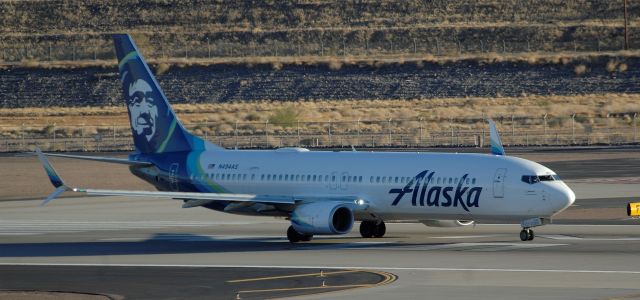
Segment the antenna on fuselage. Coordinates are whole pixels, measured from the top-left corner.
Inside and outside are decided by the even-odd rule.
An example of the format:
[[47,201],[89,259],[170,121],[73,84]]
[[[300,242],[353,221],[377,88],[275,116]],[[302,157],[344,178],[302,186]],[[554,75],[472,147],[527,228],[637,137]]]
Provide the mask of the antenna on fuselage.
[[504,147],[503,146],[501,142],[500,136],[494,121],[490,118],[488,116],[487,120],[489,124],[490,130],[490,148],[491,154],[496,155],[501,155],[499,156],[505,155]]

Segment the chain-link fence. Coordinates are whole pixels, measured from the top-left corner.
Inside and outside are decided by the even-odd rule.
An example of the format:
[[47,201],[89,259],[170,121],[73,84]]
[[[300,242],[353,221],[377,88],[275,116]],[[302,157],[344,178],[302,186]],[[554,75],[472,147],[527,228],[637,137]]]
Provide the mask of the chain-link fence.
[[[488,144],[489,134],[484,117],[472,118],[364,120],[327,122],[290,122],[286,123],[254,122],[225,122],[189,124],[185,126],[193,133],[207,140],[227,148],[267,148],[296,146],[317,148],[342,147],[348,148],[352,146],[372,148],[381,147],[482,147]],[[553,117],[536,117],[510,116],[495,118],[504,146],[555,146],[578,145],[614,145],[638,143],[637,113],[598,117],[588,117],[577,115]],[[48,151],[131,151],[133,147],[130,128],[122,125],[103,126],[69,125],[63,126],[49,125],[39,128],[25,124],[21,126],[0,126],[0,151],[5,152],[31,151],[37,146]]]

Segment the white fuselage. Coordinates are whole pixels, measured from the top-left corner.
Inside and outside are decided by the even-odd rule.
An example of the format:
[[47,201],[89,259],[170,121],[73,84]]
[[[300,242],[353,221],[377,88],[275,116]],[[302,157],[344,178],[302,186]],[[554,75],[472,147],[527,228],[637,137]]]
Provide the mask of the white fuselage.
[[535,175],[539,176],[556,175],[553,171],[537,163],[520,158],[482,154],[363,152],[318,152],[295,148],[284,148],[272,151],[209,151],[200,153],[196,160],[200,168],[198,172],[190,171],[192,182],[214,184],[223,188],[225,192],[270,195],[289,195],[293,197],[314,197],[319,199],[339,196],[356,197],[365,201],[368,206],[366,212],[386,220],[422,220],[435,219],[493,221],[520,221],[530,218],[542,217],[547,218],[563,210],[573,203],[575,196],[569,187],[557,179],[531,183],[523,182],[522,176]]

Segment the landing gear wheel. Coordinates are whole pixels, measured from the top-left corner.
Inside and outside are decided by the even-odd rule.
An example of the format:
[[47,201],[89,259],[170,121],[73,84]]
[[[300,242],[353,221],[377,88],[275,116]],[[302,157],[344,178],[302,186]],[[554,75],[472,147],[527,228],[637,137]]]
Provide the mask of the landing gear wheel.
[[375,225],[374,231],[373,232],[373,236],[376,238],[380,238],[384,236],[386,232],[386,226],[384,222],[385,221],[380,221],[380,223]]
[[364,238],[371,238],[374,236],[376,225],[374,221],[366,221],[366,220],[361,222],[359,231],[360,231],[361,236]]
[[313,236],[314,235],[303,235],[302,239],[300,240],[303,241],[307,242],[312,240]]
[[520,237],[521,241],[528,241],[529,239],[529,231],[527,229],[523,229],[520,233]]
[[287,231],[287,236],[288,240],[292,243],[296,243],[302,241],[304,241],[305,235],[303,235],[297,232],[293,227],[294,226],[290,226]]
[[532,229],[528,229],[528,239],[526,240],[530,241],[534,239],[535,235]]

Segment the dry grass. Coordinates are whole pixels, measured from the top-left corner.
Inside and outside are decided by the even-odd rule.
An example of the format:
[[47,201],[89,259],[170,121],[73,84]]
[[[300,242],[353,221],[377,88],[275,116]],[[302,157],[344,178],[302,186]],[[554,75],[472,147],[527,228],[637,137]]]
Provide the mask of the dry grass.
[[[483,116],[500,117],[521,116],[540,117],[545,114],[551,117],[568,117],[574,114],[584,117],[600,117],[612,114],[627,114],[640,111],[640,94],[600,94],[596,95],[562,96],[535,96],[484,98],[480,97],[407,100],[345,100],[286,102],[275,101],[204,104],[177,104],[172,106],[185,124],[232,124],[236,122],[263,124],[279,112],[290,110],[297,112],[297,120],[303,122],[314,122],[370,120],[393,120],[418,119],[447,122],[449,118],[479,118]],[[56,107],[40,108],[0,109],[0,122],[5,127],[24,127],[43,128],[51,124],[62,126],[84,125],[109,128],[114,125],[121,126],[128,124],[125,105],[114,107],[76,107],[72,108]]]
[[[574,62],[588,62],[603,58],[611,58],[606,67],[609,72],[619,71],[623,72],[628,69],[628,65],[619,61],[627,59],[640,58],[640,49],[632,51],[584,52],[558,52],[554,53],[534,52],[506,53],[482,53],[455,55],[450,56],[416,55],[355,55],[346,57],[338,56],[288,56],[240,57],[200,58],[173,58],[145,59],[149,64],[153,66],[158,74],[164,74],[174,67],[180,68],[196,66],[208,66],[225,64],[240,65],[251,67],[258,65],[269,65],[275,70],[279,70],[288,65],[326,66],[332,70],[339,70],[344,65],[363,65],[375,67],[381,67],[387,65],[400,65],[406,63],[413,63],[422,68],[425,63],[447,64],[465,61],[473,61],[481,64],[504,63],[526,63],[531,65],[552,64],[560,64],[564,65]],[[111,68],[117,64],[115,59],[108,60],[54,61],[39,61],[29,60],[14,64],[6,63],[4,65],[14,65],[26,68],[59,69],[70,69],[92,67]],[[589,70],[582,64],[575,68],[575,73],[579,75]]]

